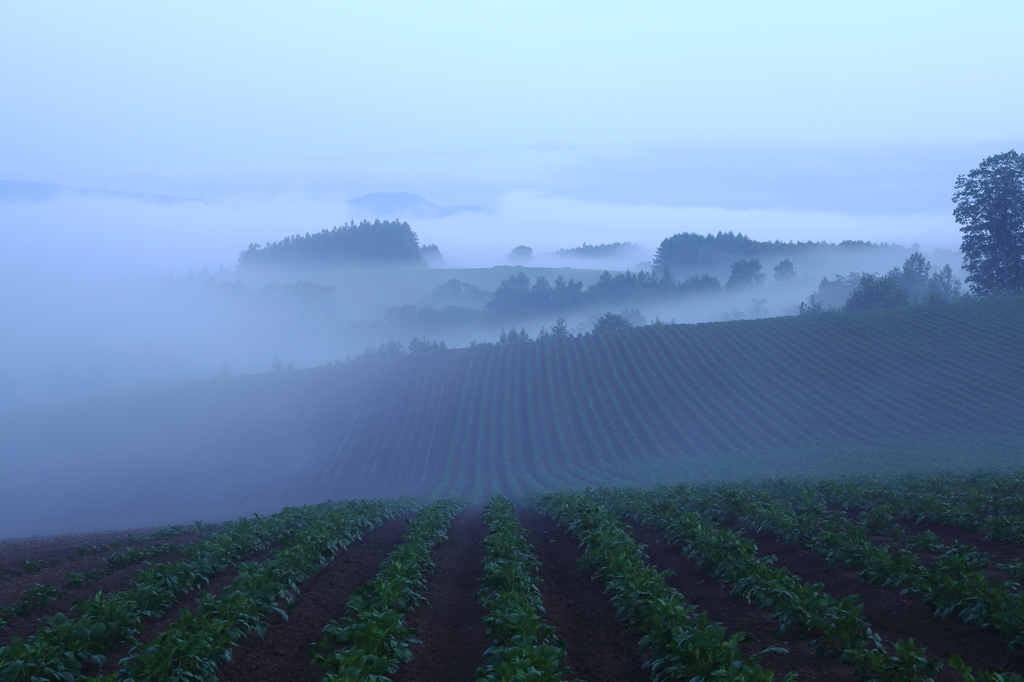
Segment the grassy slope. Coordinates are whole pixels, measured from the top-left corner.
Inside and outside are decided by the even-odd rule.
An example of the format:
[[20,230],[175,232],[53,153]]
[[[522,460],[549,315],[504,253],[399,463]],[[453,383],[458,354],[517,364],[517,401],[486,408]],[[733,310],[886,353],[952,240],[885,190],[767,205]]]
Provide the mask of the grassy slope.
[[0,452],[11,453],[0,486],[0,536],[220,517],[345,496],[510,492],[537,487],[893,469],[1020,464],[1024,441],[1024,296],[962,305],[639,329],[603,336],[509,347],[483,347],[355,363],[342,367],[219,380],[83,406],[60,406],[32,412],[0,426]]

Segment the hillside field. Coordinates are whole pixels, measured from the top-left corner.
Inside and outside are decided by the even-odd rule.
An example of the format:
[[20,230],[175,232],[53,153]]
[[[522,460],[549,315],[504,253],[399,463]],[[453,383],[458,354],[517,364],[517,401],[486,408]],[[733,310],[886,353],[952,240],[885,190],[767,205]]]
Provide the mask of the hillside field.
[[652,326],[565,340],[462,349],[353,362],[342,366],[222,379],[90,403],[55,406],[5,417],[0,433],[6,475],[0,480],[0,537],[145,526],[273,512],[285,506],[348,498],[506,494],[514,498],[530,490],[660,482],[1018,464],[1024,451],[1024,296],[960,304],[691,325]]

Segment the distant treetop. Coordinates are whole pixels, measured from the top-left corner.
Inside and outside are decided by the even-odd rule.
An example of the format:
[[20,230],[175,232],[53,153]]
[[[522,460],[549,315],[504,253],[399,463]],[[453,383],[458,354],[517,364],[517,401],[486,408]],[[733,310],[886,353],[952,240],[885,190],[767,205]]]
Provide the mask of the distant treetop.
[[268,242],[263,246],[253,243],[238,255],[239,267],[353,263],[369,263],[373,264],[394,263],[419,264],[423,262],[417,235],[406,222],[376,220],[372,223],[365,220],[357,224],[353,221],[345,225],[316,233],[287,237],[277,242]]
[[640,249],[639,245],[631,242],[616,242],[611,244],[589,245],[584,242],[582,246],[558,249],[555,253],[556,255],[578,257],[589,257],[593,258],[608,257]]
[[683,270],[730,264],[738,260],[747,260],[757,258],[783,258],[815,248],[885,248],[906,250],[900,246],[859,241],[844,241],[838,245],[826,242],[807,242],[757,241],[742,234],[730,232],[703,235],[687,232],[676,234],[663,240],[656,251],[653,263],[658,270]]

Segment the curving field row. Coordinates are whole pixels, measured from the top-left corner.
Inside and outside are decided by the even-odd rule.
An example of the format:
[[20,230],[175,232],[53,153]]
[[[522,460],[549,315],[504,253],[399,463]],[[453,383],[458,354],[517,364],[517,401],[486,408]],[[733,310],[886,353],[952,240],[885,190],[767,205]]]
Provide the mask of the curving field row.
[[340,367],[219,380],[85,406],[48,408],[0,425],[0,450],[14,454],[0,485],[0,537],[80,529],[223,518],[343,497],[485,495],[496,492],[514,497],[532,490],[665,481],[997,465],[1016,461],[1024,438],[1024,296],[961,304],[721,323],[653,326],[555,341],[477,347],[351,363]]

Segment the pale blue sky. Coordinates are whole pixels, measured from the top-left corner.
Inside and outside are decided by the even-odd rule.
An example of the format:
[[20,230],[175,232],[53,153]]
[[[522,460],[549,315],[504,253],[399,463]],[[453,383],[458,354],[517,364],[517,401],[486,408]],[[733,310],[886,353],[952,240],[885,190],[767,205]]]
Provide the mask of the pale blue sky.
[[[1019,51],[1024,2],[672,3],[401,3],[132,3],[4,2],[0,7],[0,179],[247,202],[286,198],[335,200],[375,191],[409,191],[443,204],[500,204],[508,192],[527,191],[599,204],[704,207],[887,216],[932,215],[949,241],[957,234],[949,215],[953,181],[987,155],[1023,145],[1024,61]],[[832,233],[825,224],[818,239],[871,236]],[[809,238],[802,234],[774,234],[774,238]]]

